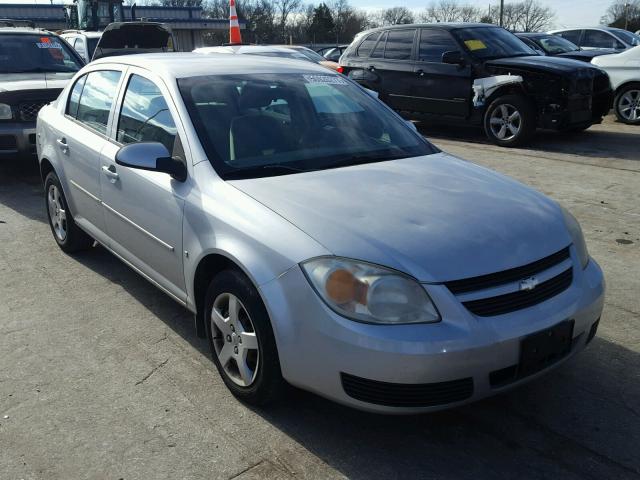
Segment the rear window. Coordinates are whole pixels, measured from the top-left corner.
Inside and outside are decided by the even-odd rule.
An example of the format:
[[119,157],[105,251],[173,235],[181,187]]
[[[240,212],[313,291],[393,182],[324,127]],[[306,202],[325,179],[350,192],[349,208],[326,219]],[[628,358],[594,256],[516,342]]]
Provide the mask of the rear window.
[[357,49],[357,56],[362,57],[368,57],[375,45],[378,38],[380,34],[378,31],[367,36]]
[[56,36],[49,35],[1,34],[0,39],[0,73],[29,73],[52,72],[76,72],[84,65],[72,51],[70,47]]

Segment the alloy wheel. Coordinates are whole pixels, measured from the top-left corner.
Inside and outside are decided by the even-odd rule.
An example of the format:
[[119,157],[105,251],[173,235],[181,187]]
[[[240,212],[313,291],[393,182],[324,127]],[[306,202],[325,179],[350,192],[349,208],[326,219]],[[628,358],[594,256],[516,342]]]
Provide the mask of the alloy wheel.
[[512,104],[501,104],[491,112],[489,122],[491,130],[494,136],[500,140],[510,140],[516,137],[522,128],[522,121],[520,113]]
[[640,90],[627,90],[622,96],[619,101],[618,106],[619,113],[625,120],[633,122],[640,120]]
[[64,242],[67,237],[67,220],[66,213],[59,188],[55,184],[51,184],[47,192],[48,207],[48,211],[51,223],[56,236],[60,242]]
[[254,326],[249,314],[240,300],[231,293],[222,293],[214,300],[211,316],[211,329],[215,353],[225,373],[233,382],[242,387],[249,387],[255,380],[259,366],[259,346]]

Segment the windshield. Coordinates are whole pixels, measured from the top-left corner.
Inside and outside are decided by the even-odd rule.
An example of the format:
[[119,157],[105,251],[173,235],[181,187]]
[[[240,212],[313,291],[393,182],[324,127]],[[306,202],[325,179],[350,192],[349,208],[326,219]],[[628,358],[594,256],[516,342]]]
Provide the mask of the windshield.
[[432,154],[438,151],[394,113],[357,85],[337,74],[316,74],[280,74],[203,76],[178,79],[178,85],[198,135],[213,166],[223,179],[250,178],[325,169],[342,166]]
[[498,27],[471,27],[452,30],[452,34],[458,39],[473,56],[484,60],[520,56],[537,55],[537,53],[520,39],[513,34],[502,28]]
[[76,72],[83,66],[81,62],[66,44],[54,36],[48,35],[2,34],[0,42],[0,73],[31,73],[54,72]]
[[640,36],[634,33],[624,30],[612,30],[611,33],[623,41],[630,45],[635,46],[640,46]]
[[535,39],[547,53],[552,54],[557,54],[566,53],[579,50],[578,46],[568,40],[556,35],[548,35],[550,36],[538,37]]

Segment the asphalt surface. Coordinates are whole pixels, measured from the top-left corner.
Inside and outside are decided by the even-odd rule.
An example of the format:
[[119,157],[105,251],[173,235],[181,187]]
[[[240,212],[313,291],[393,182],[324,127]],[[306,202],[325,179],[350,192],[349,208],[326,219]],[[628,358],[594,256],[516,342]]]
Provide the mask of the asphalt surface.
[[228,393],[209,358],[206,343],[195,336],[191,315],[99,247],[73,257],[58,250],[45,219],[43,191],[33,163],[4,160],[0,164],[0,479],[247,479],[410,478],[467,479],[500,478],[627,479],[640,477],[640,155],[640,129],[608,121],[572,137],[542,132],[528,149],[504,149],[487,144],[476,129],[419,127],[443,150],[510,175],[541,190],[566,205],[581,221],[591,254],[603,267],[609,288],[599,334],[587,350],[539,380],[504,395],[443,413],[406,417],[388,417],[357,412],[300,391],[292,391],[280,405],[260,410],[247,408]]

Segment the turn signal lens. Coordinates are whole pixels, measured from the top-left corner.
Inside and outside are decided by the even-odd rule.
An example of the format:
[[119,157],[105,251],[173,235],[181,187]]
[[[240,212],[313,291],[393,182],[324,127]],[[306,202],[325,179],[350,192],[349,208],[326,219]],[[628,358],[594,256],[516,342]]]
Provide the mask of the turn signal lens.
[[313,287],[330,308],[342,315],[354,320],[370,323],[391,324],[424,323],[436,322],[440,320],[440,316],[423,286],[415,280],[397,271],[360,261],[334,257],[322,257],[303,262],[301,266]]
[[13,118],[13,116],[11,106],[3,103],[0,103],[0,120],[8,120]]

